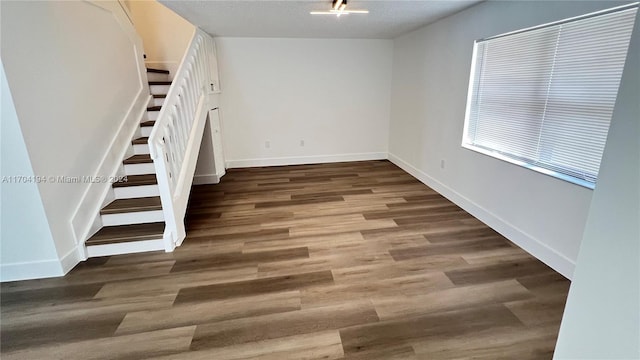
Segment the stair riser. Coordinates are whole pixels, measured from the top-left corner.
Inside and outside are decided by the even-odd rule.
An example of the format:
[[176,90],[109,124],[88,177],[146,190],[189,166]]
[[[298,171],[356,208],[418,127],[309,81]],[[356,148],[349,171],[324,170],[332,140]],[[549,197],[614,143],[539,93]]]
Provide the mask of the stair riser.
[[169,74],[154,73],[148,72],[147,73],[147,77],[148,81],[170,81]]
[[95,257],[144,252],[165,250],[164,242],[162,238],[159,239],[111,244],[87,246],[87,253],[88,257]]
[[142,127],[141,128],[141,136],[144,137],[149,137],[153,128],[152,126],[144,126]]
[[153,98],[153,106],[162,106],[164,104],[165,98]]
[[156,120],[160,111],[147,111],[147,116],[148,120]]
[[155,210],[153,211],[146,211],[101,215],[101,219],[104,226],[113,226],[120,225],[137,224],[153,222],[157,222],[164,221],[164,218],[162,210]]
[[151,94],[156,95],[167,94],[169,90],[170,85],[150,85],[150,90]]
[[115,199],[123,199],[143,197],[152,197],[159,196],[159,189],[157,184],[153,185],[131,186],[114,188],[115,195]]
[[137,155],[146,154],[150,154],[149,148],[148,144],[137,144],[133,145],[134,154]]
[[144,163],[142,164],[128,164],[124,165],[125,174],[128,175],[138,175],[155,174],[155,168],[153,163]]

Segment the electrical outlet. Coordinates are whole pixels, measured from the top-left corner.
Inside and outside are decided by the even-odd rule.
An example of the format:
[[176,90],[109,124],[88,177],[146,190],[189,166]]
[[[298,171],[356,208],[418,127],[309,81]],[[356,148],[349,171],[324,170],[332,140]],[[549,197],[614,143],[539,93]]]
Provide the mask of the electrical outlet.
[[443,159],[441,159],[440,165],[441,169],[444,169],[445,167],[445,160]]
[[300,146],[303,147],[305,146],[305,141],[304,140],[300,140]]
[[265,148],[270,148],[270,141],[266,140],[268,141],[265,141]]

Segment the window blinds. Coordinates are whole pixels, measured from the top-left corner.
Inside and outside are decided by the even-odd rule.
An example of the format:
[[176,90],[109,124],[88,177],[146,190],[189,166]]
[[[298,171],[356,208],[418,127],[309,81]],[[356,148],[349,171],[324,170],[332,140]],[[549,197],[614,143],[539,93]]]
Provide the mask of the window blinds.
[[595,184],[628,48],[638,4],[632,7],[554,24],[476,42],[467,109],[463,146],[516,163],[590,187]]

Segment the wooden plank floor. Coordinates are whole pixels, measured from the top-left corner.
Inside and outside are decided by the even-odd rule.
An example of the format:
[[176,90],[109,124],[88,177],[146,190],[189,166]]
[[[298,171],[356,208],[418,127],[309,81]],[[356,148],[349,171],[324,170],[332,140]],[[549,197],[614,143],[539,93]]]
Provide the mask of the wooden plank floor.
[[6,283],[1,287],[1,359],[356,359],[551,359],[570,282],[432,190],[386,160],[348,163],[229,170],[219,185],[195,186],[192,195],[187,219],[188,237],[174,253],[153,253],[95,258],[79,265],[63,278]]

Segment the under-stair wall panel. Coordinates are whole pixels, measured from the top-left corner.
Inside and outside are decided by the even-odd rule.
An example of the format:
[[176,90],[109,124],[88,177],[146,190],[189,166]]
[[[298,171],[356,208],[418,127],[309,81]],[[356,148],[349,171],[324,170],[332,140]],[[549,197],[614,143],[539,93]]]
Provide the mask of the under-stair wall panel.
[[[222,133],[220,121],[220,109],[217,107],[209,111],[207,122],[205,127],[196,168],[196,173],[194,179],[194,184],[217,184],[226,171],[225,167],[222,140]],[[215,94],[215,98],[211,100],[214,104],[218,104],[218,96]]]

